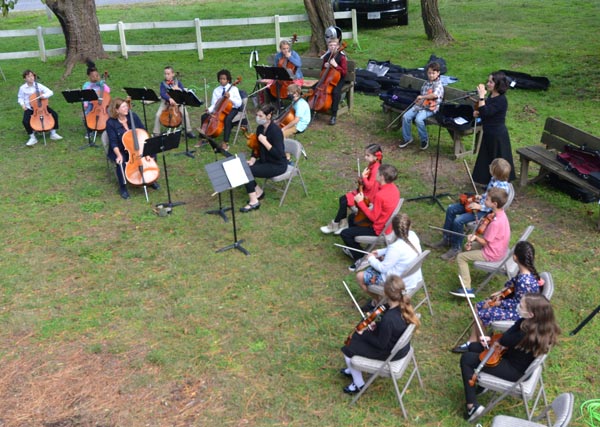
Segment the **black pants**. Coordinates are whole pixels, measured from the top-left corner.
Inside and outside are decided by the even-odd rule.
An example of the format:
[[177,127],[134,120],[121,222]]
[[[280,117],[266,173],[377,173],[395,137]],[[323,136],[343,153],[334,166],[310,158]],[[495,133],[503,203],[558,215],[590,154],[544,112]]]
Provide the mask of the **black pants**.
[[[277,176],[283,174],[287,169],[287,165],[282,165],[270,163],[263,163],[255,162],[250,168],[252,173],[255,178],[268,178]],[[252,180],[245,184],[245,187],[248,194],[255,192],[255,189],[257,185],[256,181]]]
[[[377,236],[372,226],[365,227],[359,226],[354,225],[354,216],[353,214],[348,217],[349,223],[349,228],[344,229],[340,234],[345,245],[346,246],[357,249],[362,250],[360,244],[355,241],[355,236]],[[362,252],[351,251],[352,256],[355,261],[357,261],[365,255]]]
[[[234,117],[238,114],[239,110],[237,108],[233,108],[230,112],[226,117],[224,121],[223,138],[223,143],[228,143],[230,139],[231,132],[233,127],[233,121]],[[209,115],[208,113],[204,113],[201,117],[201,122],[202,124],[208,119]]]
[[[28,135],[32,134],[35,131],[31,127],[30,123],[33,113],[33,109],[24,110],[23,119],[22,123]],[[53,110],[49,107],[47,107],[48,112],[51,114],[54,119],[55,123],[53,130],[58,130],[59,126],[58,114]],[[52,129],[46,129],[46,131],[50,131]]]
[[343,219],[347,217],[347,212],[348,206],[347,197],[348,196],[344,195],[339,199],[339,208],[335,218],[334,221],[338,223]]
[[[475,370],[480,363],[479,355],[485,348],[479,343],[471,343],[469,347],[469,352],[463,353],[460,360],[460,364],[466,400],[466,404],[473,404],[477,403],[476,398],[475,386],[470,386],[469,381],[472,377]],[[505,359],[501,359],[500,363],[494,367],[484,367],[482,371],[496,377],[510,381],[515,381],[522,377],[523,373],[517,370],[511,365],[509,361]]]
[[332,97],[331,114],[332,116],[336,116],[338,111],[339,105],[341,101],[342,93],[342,89],[344,85],[345,81],[341,80],[340,80],[336,86],[333,89],[331,93]]

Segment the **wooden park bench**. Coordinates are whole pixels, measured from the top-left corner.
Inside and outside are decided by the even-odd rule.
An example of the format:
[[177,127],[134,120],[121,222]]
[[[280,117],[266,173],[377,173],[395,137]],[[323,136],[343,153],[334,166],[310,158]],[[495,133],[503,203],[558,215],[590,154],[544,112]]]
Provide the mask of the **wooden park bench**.
[[[354,99],[354,89],[356,73],[356,66],[354,61],[347,60],[347,73],[345,77],[345,81],[342,88],[342,97],[338,111],[338,115],[348,112],[353,107]],[[323,61],[318,57],[309,57],[301,56],[302,64],[301,69],[304,76],[303,92],[305,93],[318,82],[320,75]],[[275,54],[268,57],[268,64],[273,66]]]
[[[523,187],[546,177],[548,173],[553,173],[560,178],[592,193],[596,198],[600,198],[600,188],[594,186],[571,171],[566,170],[565,165],[557,160],[557,154],[563,151],[566,144],[571,144],[577,146],[583,146],[591,150],[600,150],[600,138],[592,135],[554,118],[548,117],[545,123],[541,138],[541,145],[524,147],[516,150],[520,157],[521,167],[519,185]],[[541,166],[536,177],[529,179],[529,166],[531,161]],[[600,216],[597,223],[600,230]]]
[[[462,131],[446,126],[438,121],[435,115],[427,119],[425,123],[443,127],[449,132],[454,144],[454,157],[458,159],[471,154],[477,154],[483,134],[481,126],[473,127]],[[470,99],[468,92],[445,85],[443,102],[468,105],[474,107],[474,101]],[[404,75],[400,78],[399,87],[407,89],[420,90],[425,80],[407,75]],[[393,113],[399,114],[403,111],[383,103],[382,106],[384,113],[389,113],[391,122]],[[471,149],[466,149],[462,141],[464,137],[470,137],[474,141]],[[472,117],[465,117],[469,121]],[[398,121],[398,125],[401,126],[401,121]],[[475,131],[475,136],[472,135]]]

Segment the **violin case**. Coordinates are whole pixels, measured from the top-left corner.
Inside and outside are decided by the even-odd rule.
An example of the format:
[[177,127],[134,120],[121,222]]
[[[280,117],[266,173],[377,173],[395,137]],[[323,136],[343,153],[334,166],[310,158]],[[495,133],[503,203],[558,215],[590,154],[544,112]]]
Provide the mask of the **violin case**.
[[466,104],[449,104],[443,103],[440,107],[435,119],[445,127],[454,129],[460,131],[465,131],[471,129],[474,125],[475,118],[473,116],[474,110],[474,106]]
[[395,87],[390,89],[385,92],[379,94],[379,97],[383,102],[386,105],[393,108],[403,110],[407,108],[415,99],[420,93],[419,90]]
[[507,77],[512,88],[524,89],[533,90],[547,90],[550,85],[550,81],[547,77],[539,76],[533,76],[529,74],[521,72],[516,71],[504,70],[498,70],[506,74]]
[[580,147],[570,144],[566,144],[564,148],[563,152],[557,154],[557,160],[565,165],[565,170],[569,171],[575,174],[579,177],[587,181],[594,186],[600,188],[600,151],[589,150],[584,146]]

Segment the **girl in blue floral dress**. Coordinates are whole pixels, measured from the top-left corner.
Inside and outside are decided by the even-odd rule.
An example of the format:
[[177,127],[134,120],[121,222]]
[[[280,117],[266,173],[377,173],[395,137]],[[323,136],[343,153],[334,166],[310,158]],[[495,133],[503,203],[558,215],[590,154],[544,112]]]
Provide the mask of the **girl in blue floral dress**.
[[[476,304],[476,309],[479,319],[479,323],[486,327],[495,321],[516,321],[520,318],[517,309],[523,296],[529,293],[539,293],[543,282],[538,273],[534,265],[535,257],[535,250],[531,243],[525,241],[517,242],[513,256],[513,260],[517,263],[519,271],[517,275],[505,283],[504,289],[494,293],[487,299]],[[452,351],[458,353],[466,352],[471,342],[478,342],[478,328],[474,324],[470,336],[467,342],[455,347]]]

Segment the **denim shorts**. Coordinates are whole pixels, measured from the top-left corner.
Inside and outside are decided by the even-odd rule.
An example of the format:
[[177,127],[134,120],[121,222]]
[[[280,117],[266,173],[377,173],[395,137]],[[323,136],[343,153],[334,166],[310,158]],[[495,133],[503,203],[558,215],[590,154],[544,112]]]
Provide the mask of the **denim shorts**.
[[368,267],[364,272],[364,276],[363,276],[366,286],[379,285],[383,283],[382,275],[380,272],[371,267]]

